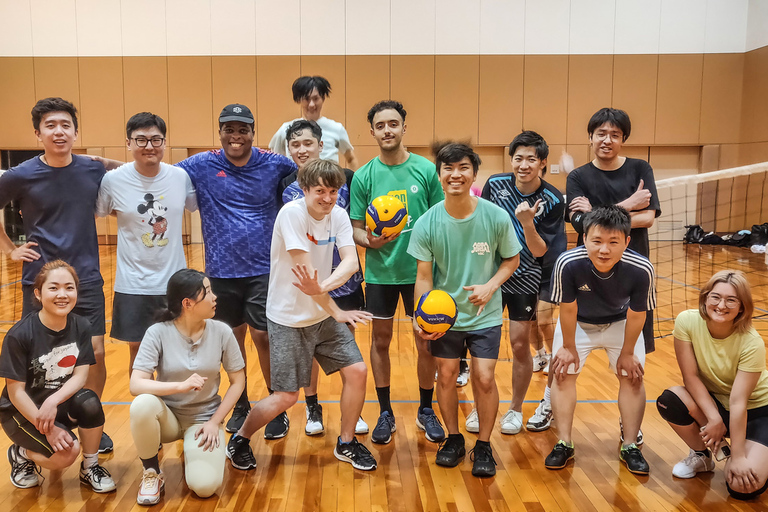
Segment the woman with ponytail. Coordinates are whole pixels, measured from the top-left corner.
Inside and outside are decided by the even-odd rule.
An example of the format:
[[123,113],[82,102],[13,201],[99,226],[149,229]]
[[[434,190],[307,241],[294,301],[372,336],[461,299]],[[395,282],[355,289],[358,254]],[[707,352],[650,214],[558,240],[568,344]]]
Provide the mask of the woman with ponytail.
[[[245,385],[244,362],[234,335],[226,324],[212,319],[216,308],[216,296],[212,293],[209,280],[201,271],[182,268],[170,278],[167,288],[167,308],[160,311],[157,322],[148,329],[142,341],[134,363],[130,383],[130,391],[135,397],[130,410],[131,429],[137,451],[143,466],[143,474],[137,498],[139,505],[158,504],[164,484],[164,476],[159,467],[158,444],[184,439],[185,476],[188,487],[200,497],[210,497],[222,483],[226,456],[222,422],[233,408]],[[220,371],[223,367],[228,376],[230,386],[222,399],[219,395]]]

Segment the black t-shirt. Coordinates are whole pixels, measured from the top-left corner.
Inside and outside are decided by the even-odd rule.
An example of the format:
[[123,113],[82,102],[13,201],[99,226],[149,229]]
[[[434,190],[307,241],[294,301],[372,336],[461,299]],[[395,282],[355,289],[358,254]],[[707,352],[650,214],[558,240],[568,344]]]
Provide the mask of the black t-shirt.
[[630,249],[625,251],[620,261],[606,274],[598,273],[588,256],[586,247],[580,246],[562,253],[556,262],[552,278],[552,301],[570,303],[576,300],[578,309],[577,317],[578,321],[593,324],[603,324],[612,323],[626,318],[627,308],[637,312],[655,309],[656,300],[654,267],[647,258]]
[[[68,316],[66,328],[57,332],[49,329],[43,325],[39,318],[39,311],[27,315],[14,325],[6,334],[0,354],[0,377],[26,383],[25,390],[35,404],[40,407],[45,400],[59,389],[72,376],[75,367],[83,365],[92,365],[96,363],[91,341],[91,326],[87,319],[74,314]],[[0,396],[0,413],[15,409],[9,398],[7,385]]]
[[[569,212],[570,202],[578,197],[586,197],[590,202],[593,208],[604,205],[616,204],[628,198],[636,191],[641,178],[644,182],[644,188],[650,191],[651,195],[650,203],[646,210],[656,210],[655,217],[661,215],[661,210],[652,169],[646,161],[627,157],[624,164],[616,170],[610,171],[602,171],[590,162],[572,171],[568,176],[566,186],[566,196],[568,203],[566,207],[566,219],[570,221]],[[629,248],[647,257],[649,256],[649,241],[647,228],[633,228],[630,233],[631,239]],[[579,232],[578,245],[583,245],[583,236]]]
[[44,264],[57,259],[61,259],[72,265],[78,273],[81,284],[102,285],[103,281],[100,271],[97,233],[95,222],[95,206],[99,187],[106,170],[102,164],[89,158],[73,154],[70,165],[60,168],[51,167],[42,162],[40,157],[34,157],[0,175],[0,208],[4,207],[11,201],[17,201],[22,212],[24,230],[27,240],[39,244],[34,248],[42,257],[32,262],[24,262],[22,272],[22,284],[31,285]]

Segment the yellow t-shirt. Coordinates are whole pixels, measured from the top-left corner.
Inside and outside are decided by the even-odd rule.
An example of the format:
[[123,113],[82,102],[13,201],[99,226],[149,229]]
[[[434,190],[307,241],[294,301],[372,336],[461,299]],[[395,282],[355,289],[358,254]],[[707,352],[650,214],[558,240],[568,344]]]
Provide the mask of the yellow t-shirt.
[[754,328],[743,334],[734,333],[724,339],[716,339],[712,337],[698,309],[690,309],[679,314],[676,319],[673,334],[675,338],[692,344],[698,367],[700,378],[705,386],[728,411],[730,409],[729,398],[737,371],[761,373],[755,388],[749,398],[747,408],[751,409],[768,405],[768,371],[766,371],[766,350],[764,341]]

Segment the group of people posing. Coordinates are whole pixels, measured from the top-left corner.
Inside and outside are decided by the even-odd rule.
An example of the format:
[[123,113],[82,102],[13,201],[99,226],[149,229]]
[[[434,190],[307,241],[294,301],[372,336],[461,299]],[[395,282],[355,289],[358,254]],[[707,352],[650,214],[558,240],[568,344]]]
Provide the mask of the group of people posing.
[[[240,471],[257,467],[250,437],[263,428],[265,439],[279,439],[289,432],[288,410],[304,390],[307,436],[326,431],[317,392],[319,371],[339,373],[343,382],[335,457],[363,471],[376,469],[376,458],[356,437],[370,431],[362,415],[368,370],[354,336],[356,326],[371,323],[370,364],[381,412],[371,433],[371,443],[388,444],[397,430],[390,398],[390,350],[395,315],[400,299],[409,318],[419,297],[434,288],[448,292],[459,306],[455,325],[445,334],[428,334],[413,322],[420,401],[414,420],[430,442],[439,443],[435,463],[453,468],[466,456],[466,442],[459,428],[457,384],[466,384],[468,368],[475,403],[464,430],[478,434],[472,450],[472,475],[493,476],[497,467],[490,442],[500,403],[495,377],[505,307],[513,356],[512,401],[500,421],[501,433],[516,434],[523,430],[522,406],[535,367],[530,343],[537,338],[537,313],[550,318],[556,304],[561,309],[552,340],[547,389],[525,429],[542,432],[554,421],[560,439],[544,462],[547,469],[563,469],[576,453],[571,433],[576,401],[576,379],[590,351],[604,348],[619,385],[621,440],[619,458],[633,474],[648,474],[641,428],[646,399],[643,378],[646,355],[654,350],[652,316],[656,298],[647,229],[661,213],[651,167],[644,161],[619,156],[632,127],[624,111],[604,107],[589,120],[587,132],[595,160],[569,173],[565,197],[544,179],[550,150],[540,134],[524,130],[509,145],[512,172],[490,176],[478,198],[473,189],[482,160],[467,143],[446,143],[435,148],[435,163],[406,149],[406,108],[393,99],[375,103],[367,115],[380,154],[355,171],[338,166],[339,153],[353,169],[358,163],[344,126],[322,116],[322,106],[332,89],[324,77],[297,78],[292,91],[303,116],[281,126],[266,151],[254,147],[254,117],[246,105],[228,104],[219,115],[220,149],[199,153],[171,166],[163,162],[168,127],[158,115],[142,111],[128,119],[125,140],[134,162],[126,163],[72,154],[78,126],[75,106],[59,97],[40,100],[32,110],[33,126],[45,152],[0,175],[0,207],[14,200],[22,210],[26,242],[18,247],[0,231],[0,250],[22,263],[23,314],[6,335],[0,355],[0,376],[7,381],[0,400],[0,424],[13,443],[8,450],[12,484],[24,488],[40,485],[42,468],[59,469],[72,465],[83,447],[80,480],[98,493],[116,489],[109,471],[99,464],[98,454],[113,450],[100,400],[107,374],[104,358],[105,304],[94,216],[116,215],[118,246],[110,337],[128,343],[130,354],[131,430],[143,471],[136,501],[144,505],[159,503],[165,480],[157,457],[162,444],[183,439],[186,483],[200,497],[213,495],[222,483],[226,458]],[[718,272],[701,291],[698,310],[682,312],[675,325],[675,346],[684,385],[666,390],[657,400],[660,412],[691,450],[672,472],[682,479],[713,469],[728,436],[732,440],[725,475],[731,495],[748,500],[768,486],[768,382],[763,341],[751,325],[753,305],[747,281],[738,271]],[[406,227],[398,234],[376,237],[365,224],[365,211],[373,199],[383,195],[396,195],[408,209]],[[206,273],[186,268],[182,234],[184,211],[200,210]],[[246,331],[250,332],[269,394],[251,407],[246,376]],[[579,246],[566,251],[565,221],[579,232]],[[225,394],[219,394],[222,367],[230,383]],[[365,276],[360,270],[357,245],[365,249]],[[535,357],[539,368],[548,358],[543,348]],[[441,421],[433,408],[435,381]]]

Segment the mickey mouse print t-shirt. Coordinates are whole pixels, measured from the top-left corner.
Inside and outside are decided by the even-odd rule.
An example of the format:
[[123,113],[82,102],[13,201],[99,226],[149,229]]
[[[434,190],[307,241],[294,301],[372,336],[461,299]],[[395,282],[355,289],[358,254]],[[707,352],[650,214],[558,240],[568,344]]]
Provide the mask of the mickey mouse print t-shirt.
[[[25,383],[25,390],[36,406],[40,407],[47,398],[60,389],[71,377],[76,366],[96,364],[91,342],[91,330],[89,322],[84,318],[74,314],[68,316],[66,328],[57,332],[45,327],[39,319],[39,311],[27,315],[14,325],[6,334],[0,354],[0,377]],[[9,398],[7,386],[0,397],[0,412],[4,413],[16,411]]]

